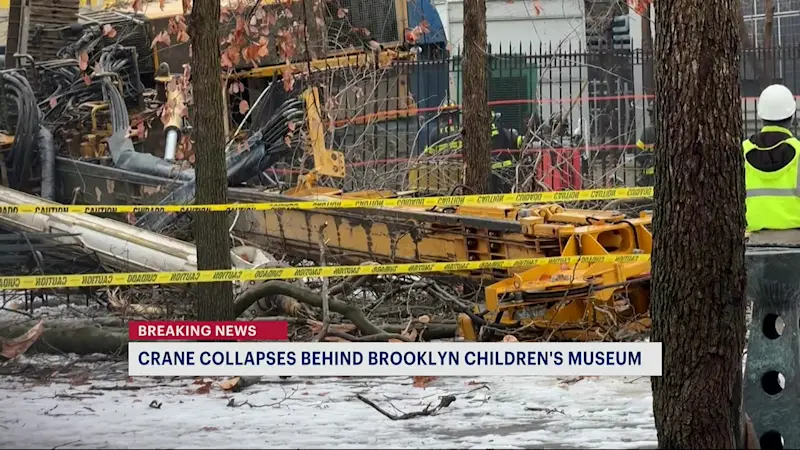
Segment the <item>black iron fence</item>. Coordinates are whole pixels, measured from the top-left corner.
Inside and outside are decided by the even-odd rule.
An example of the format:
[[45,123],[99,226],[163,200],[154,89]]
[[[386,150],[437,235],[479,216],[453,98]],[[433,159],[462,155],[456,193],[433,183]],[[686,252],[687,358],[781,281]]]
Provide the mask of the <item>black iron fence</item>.
[[[635,145],[651,127],[652,56],[641,50],[588,52],[571,46],[518,46],[490,49],[488,100],[500,128],[507,129],[512,145],[495,144],[492,152],[496,158],[511,155],[515,166],[504,171],[508,189],[579,189],[623,185],[650,184],[644,174],[650,154]],[[347,188],[383,187],[397,189],[409,188],[441,190],[457,184],[459,170],[449,170],[450,181],[440,179],[421,185],[415,171],[423,164],[459,166],[457,152],[431,157],[423,156],[425,148],[448,140],[448,130],[458,129],[461,121],[459,106],[463,102],[461,54],[445,56],[426,48],[416,61],[398,61],[389,66],[346,70],[331,76],[325,103],[333,134],[332,147],[345,153],[348,166]],[[741,59],[742,99],[744,126],[742,138],[757,131],[756,102],[761,86],[767,78],[785,84],[795,92],[800,92],[800,81],[795,75],[800,68],[800,48],[780,48],[772,50],[752,49],[744,51]]]

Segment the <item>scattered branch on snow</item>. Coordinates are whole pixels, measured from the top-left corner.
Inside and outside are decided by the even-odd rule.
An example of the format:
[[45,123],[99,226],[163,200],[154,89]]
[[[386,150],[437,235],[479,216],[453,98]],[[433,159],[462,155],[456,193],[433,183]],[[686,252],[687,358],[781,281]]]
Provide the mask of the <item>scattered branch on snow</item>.
[[406,420],[419,417],[436,415],[440,410],[449,406],[456,400],[456,396],[450,395],[442,396],[440,399],[439,404],[432,408],[432,404],[427,405],[423,410],[409,413],[404,413],[400,415],[396,415],[388,412],[372,401],[357,393],[357,398],[385,416],[393,421]]

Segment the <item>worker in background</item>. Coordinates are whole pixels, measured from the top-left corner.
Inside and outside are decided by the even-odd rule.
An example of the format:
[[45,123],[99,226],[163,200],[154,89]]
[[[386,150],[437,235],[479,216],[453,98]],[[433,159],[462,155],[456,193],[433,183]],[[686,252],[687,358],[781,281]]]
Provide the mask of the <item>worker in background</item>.
[[[428,144],[424,150],[424,155],[431,156],[452,153],[461,153],[463,146],[463,127],[458,126],[457,116],[460,109],[451,102],[440,114],[438,126],[428,135]],[[518,149],[523,140],[516,129],[504,129],[500,119],[502,114],[491,111],[492,120],[490,129],[491,139],[491,150],[501,150]],[[503,192],[509,187],[498,174],[498,170],[514,168],[514,155],[507,151],[493,156],[491,166],[492,173],[491,182],[493,192]]]
[[774,84],[763,90],[758,101],[757,112],[758,116],[764,123],[760,131],[744,141],[743,148],[745,163],[746,217],[748,231],[771,230],[783,230],[800,228],[800,186],[798,186],[798,161],[800,157],[800,142],[790,131],[797,109],[796,101],[792,92],[784,85]]
[[650,118],[650,125],[645,128],[642,135],[637,141],[636,145],[643,153],[636,157],[644,168],[636,181],[636,186],[653,186],[654,182],[654,160],[653,156],[655,140],[655,122],[654,111],[655,105],[652,101],[648,107],[647,112]]
[[425,155],[435,155],[445,153],[455,153],[460,152],[463,146],[463,140],[461,139],[460,126],[457,121],[458,117],[458,109],[455,104],[450,103],[440,111],[439,115],[436,120],[436,126],[429,129],[427,144],[423,151]]

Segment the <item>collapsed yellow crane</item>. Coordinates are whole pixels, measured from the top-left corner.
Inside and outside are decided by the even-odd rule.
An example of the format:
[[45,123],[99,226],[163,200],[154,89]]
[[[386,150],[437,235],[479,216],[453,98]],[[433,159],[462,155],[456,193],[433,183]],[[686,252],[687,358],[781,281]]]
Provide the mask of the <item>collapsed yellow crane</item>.
[[[355,210],[279,210],[242,212],[235,223],[234,232],[263,248],[318,258],[320,240],[342,260],[357,263],[372,261],[384,263],[412,262],[483,261],[561,256],[650,254],[652,245],[651,218],[647,213],[633,219],[612,211],[568,209],[558,205],[461,205],[449,207],[366,208]],[[648,324],[650,262],[646,261],[558,264],[529,268],[456,273],[484,285],[485,302],[479,309],[462,313],[458,318],[463,336],[470,340],[490,340],[508,330],[526,338],[605,339],[612,333],[642,331]],[[284,194],[237,188],[232,189],[229,196],[233,201],[258,202],[304,199],[376,199],[408,195],[385,191],[348,192],[318,185],[321,177],[345,178],[344,154],[327,148],[319,88],[312,86],[304,92],[307,141],[307,151],[314,161],[314,168],[300,178],[298,185]],[[320,70],[361,64],[368,57],[363,53],[356,55],[333,55],[308,63]],[[109,133],[97,116],[106,106],[99,103],[84,106],[91,108],[91,133],[87,136],[93,147]],[[267,78],[286,69],[278,64],[235,74],[242,78]],[[383,65],[402,55],[393,51],[385,51],[373,56]],[[157,51],[151,64],[158,66],[161,60],[181,58],[169,49],[163,54]],[[163,13],[153,13],[153,25],[164,27],[167,18]]]
[[[236,234],[268,250],[313,258],[318,257],[320,241],[343,262],[355,264],[371,261],[382,263],[415,263],[459,261],[481,261],[566,256],[649,254],[652,250],[651,217],[647,212],[634,219],[613,211],[566,209],[558,205],[471,205],[448,207],[365,208],[354,210],[309,210],[249,211],[241,213],[234,227]],[[505,330],[537,339],[545,335],[552,338],[588,340],[620,338],[648,329],[650,262],[632,258],[631,262],[558,264],[516,269],[496,269],[455,274],[485,284],[485,303],[481,308],[461,314],[459,320],[462,335],[468,340],[491,339]],[[290,196],[233,187],[228,196],[235,202],[270,202],[303,199],[310,200],[391,198],[398,195],[388,192],[346,192],[325,188],[323,192],[300,191]]]

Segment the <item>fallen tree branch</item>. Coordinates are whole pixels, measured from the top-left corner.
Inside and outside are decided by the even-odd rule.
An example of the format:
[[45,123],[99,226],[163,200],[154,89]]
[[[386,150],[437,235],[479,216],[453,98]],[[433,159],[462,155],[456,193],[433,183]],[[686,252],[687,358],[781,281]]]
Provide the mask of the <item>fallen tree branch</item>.
[[[127,324],[119,318],[99,318],[95,319],[61,319],[45,320],[43,324],[43,333],[26,352],[26,354],[38,353],[53,354],[67,354],[71,353],[83,356],[92,354],[123,355],[127,354],[128,334]],[[409,342],[409,337],[401,335],[406,325],[388,325],[378,327],[367,321],[368,326],[359,329],[365,336],[356,337],[346,333],[329,331],[329,335],[356,342],[380,342],[396,339]],[[456,335],[456,324],[430,324],[414,323],[411,328],[415,330],[422,339],[428,340],[452,338]],[[0,338],[5,339],[17,338],[30,330],[39,320],[0,321]],[[341,310],[339,301],[331,299],[331,311],[340,313],[350,320],[358,328],[358,316],[341,313],[354,310],[360,313],[358,309],[345,304],[346,308]],[[278,282],[283,284],[278,292],[288,296],[296,293],[299,297],[301,292],[315,294],[300,287],[283,282]],[[300,325],[309,323],[306,319],[287,317],[269,317],[255,320],[276,321],[286,321]],[[285,289],[285,285],[292,289]]]
[[[261,298],[278,294],[291,297],[302,303],[319,308],[323,308],[323,299],[319,294],[299,286],[279,280],[273,280],[247,290],[236,299],[235,310],[237,317],[245,312],[250,306]],[[340,314],[353,323],[364,335],[371,335],[384,333],[383,329],[373,324],[365,317],[360,309],[338,299],[332,298],[328,301],[330,311]]]
[[354,276],[348,277],[345,281],[330,288],[330,295],[336,296],[340,294],[346,296],[352,295],[355,291],[365,284],[372,276],[366,276],[362,275],[360,276]]
[[379,298],[368,305],[365,309],[368,317],[381,305],[390,298],[404,291],[409,292],[414,289],[426,289],[434,282],[427,280],[421,280],[405,285],[395,286],[391,289],[387,291]]
[[45,321],[45,324],[50,323],[55,323],[61,326],[68,323],[76,327],[86,327],[91,326],[103,328],[127,328],[127,324],[128,320],[117,316],[106,316],[90,318],[77,318],[53,316],[52,317],[42,316],[40,317],[34,316],[30,318],[20,316],[17,318],[0,321],[0,327],[25,326],[30,327],[36,324],[40,319]]
[[463,312],[467,312],[471,311],[471,306],[455,296],[445,290],[440,286],[436,284],[432,284],[426,287],[429,293],[434,297],[438,296],[443,299],[448,301],[458,306],[458,308]]
[[[413,323],[410,329],[416,330],[417,334],[421,340],[453,339],[456,335],[458,326],[454,324],[431,324]],[[400,334],[406,329],[406,325],[383,325],[383,330],[388,333],[393,333]]]
[[[319,308],[323,307],[323,299],[319,294],[294,284],[279,280],[272,280],[261,285],[255,286],[243,293],[237,298],[235,307],[237,315],[241,315],[255,302],[264,297],[276,295],[282,295],[293,298],[302,303]],[[407,327],[403,325],[386,325],[380,328],[369,321],[360,309],[336,298],[329,298],[329,310],[343,316],[352,323],[366,336],[374,335],[393,334],[401,335]],[[445,339],[456,337],[457,324],[437,325],[414,323],[411,328],[426,340]]]
[[[314,337],[313,342],[320,342],[324,340],[328,332],[330,326],[331,320],[329,302],[330,304],[329,280],[327,277],[322,279],[322,289],[320,293],[322,301],[322,311],[323,321],[319,333]],[[325,249],[326,251],[324,235],[321,227],[319,232],[320,266],[326,266]],[[325,225],[327,227],[327,221]]]
[[413,340],[402,334],[392,333],[383,333],[358,337],[352,335],[348,333],[333,331],[329,331],[327,334],[332,337],[337,337],[352,342],[385,342],[394,339],[406,342],[413,342]]
[[[25,353],[70,354],[86,355],[98,353],[105,354],[127,354],[128,332],[127,328],[119,328],[101,327],[94,324],[87,324],[71,320],[44,321],[42,334]],[[25,321],[27,322],[0,323],[0,338],[9,339],[25,334],[37,321]]]
[[388,412],[372,401],[364,397],[360,394],[356,394],[357,398],[385,416],[393,421],[402,420],[406,420],[418,417],[429,416],[435,415],[442,409],[447,407],[456,400],[456,396],[450,395],[442,396],[437,406],[431,408],[432,404],[427,405],[423,410],[409,413],[404,413],[400,415],[396,415]]
[[31,346],[41,335],[43,331],[43,321],[40,320],[39,322],[24,333],[12,339],[5,339],[2,343],[2,351],[0,351],[0,359],[5,360],[12,360],[26,352]]

